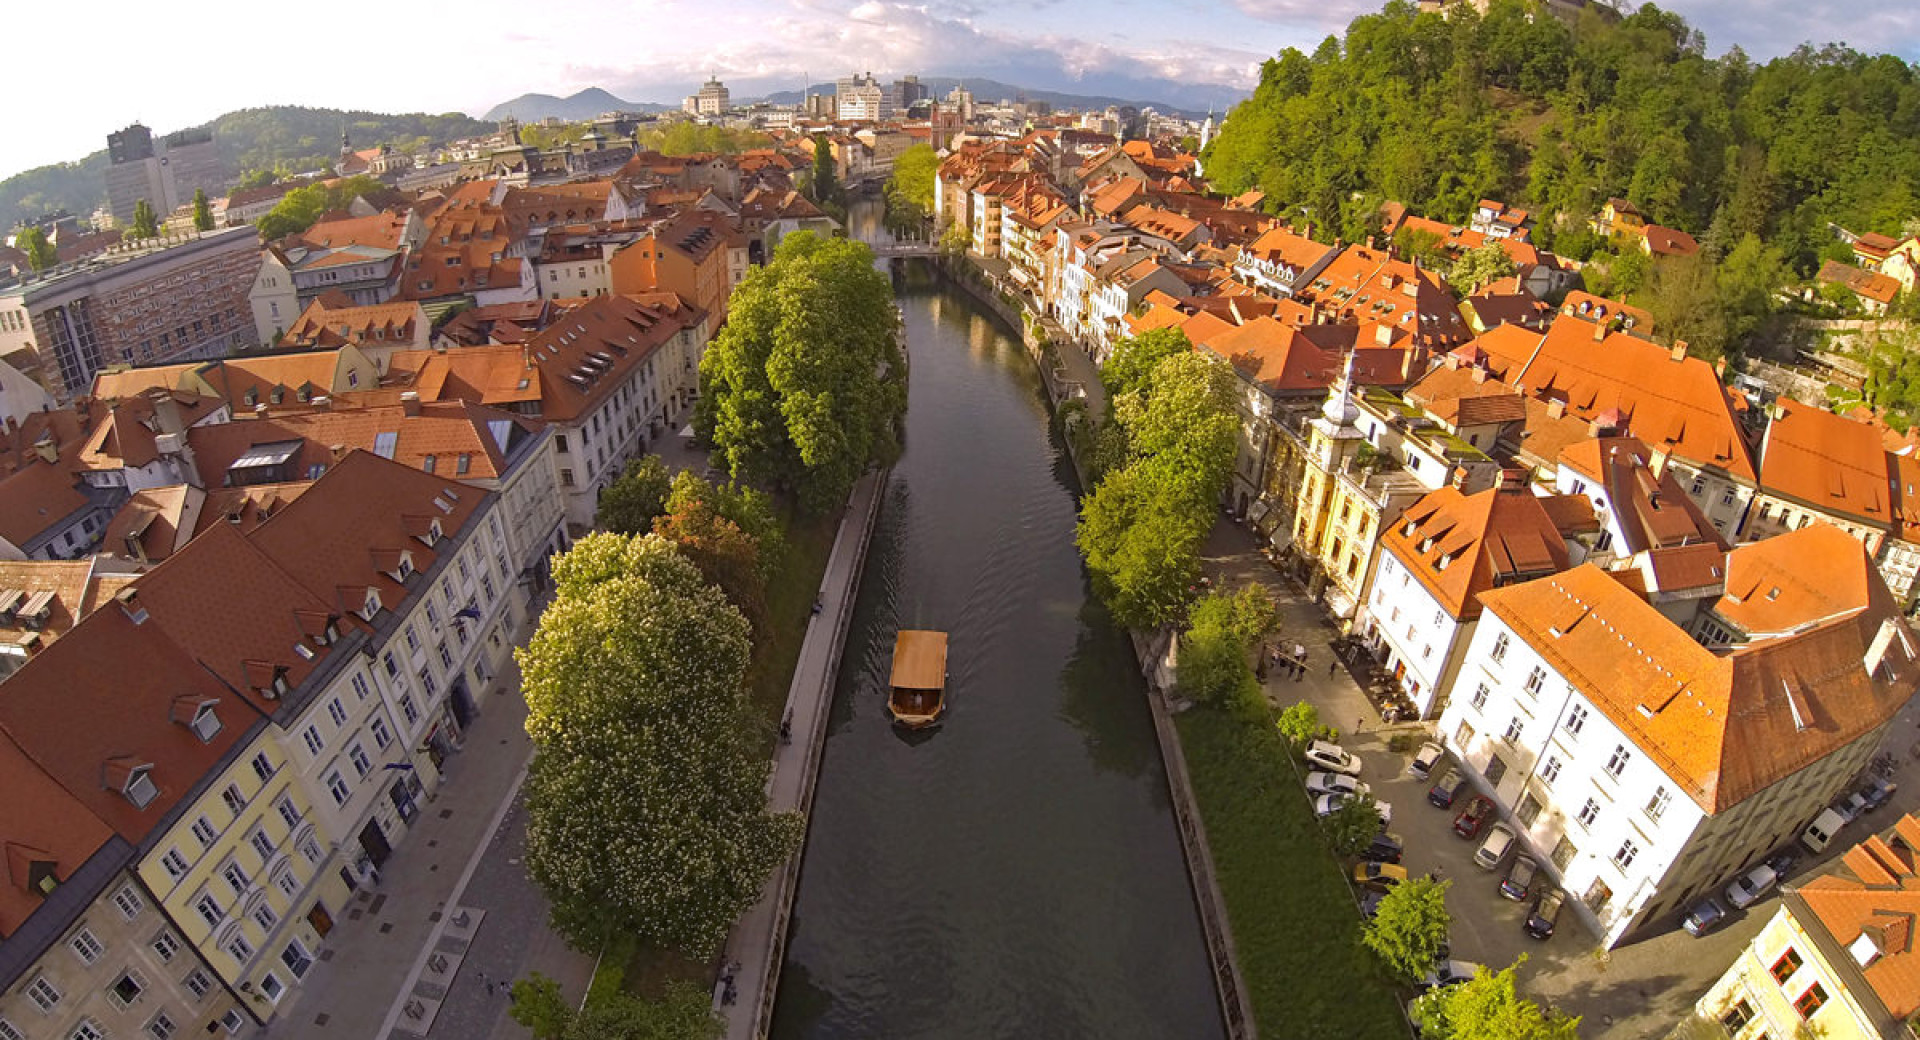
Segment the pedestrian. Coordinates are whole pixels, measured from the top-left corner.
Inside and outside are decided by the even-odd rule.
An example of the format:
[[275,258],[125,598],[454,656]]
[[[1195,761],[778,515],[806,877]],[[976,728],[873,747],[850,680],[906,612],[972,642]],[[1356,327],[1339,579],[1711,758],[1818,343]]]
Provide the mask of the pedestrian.
[[1337,657],[1329,661],[1327,676],[1330,680],[1335,675],[1338,665],[1338,659]]
[[1355,732],[1358,733],[1364,728],[1364,715],[1356,720]]
[[494,996],[495,990],[494,983],[488,980],[485,984],[485,989],[488,997]]

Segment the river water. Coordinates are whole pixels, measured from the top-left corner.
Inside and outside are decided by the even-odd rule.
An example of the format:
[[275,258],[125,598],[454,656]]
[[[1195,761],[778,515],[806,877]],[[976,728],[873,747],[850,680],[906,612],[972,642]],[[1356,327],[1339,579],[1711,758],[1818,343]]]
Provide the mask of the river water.
[[[772,1033],[776,1038],[1050,1038],[1207,1040],[1223,1033],[1142,684],[1124,640],[1092,598],[1073,544],[1075,477],[1050,426],[1037,376],[1022,347],[965,296],[918,270],[898,286],[912,364],[905,453],[891,476],[859,594],[833,708]],[[892,727],[884,706],[894,633],[905,626],[950,632],[948,716],[941,729],[909,739]]]

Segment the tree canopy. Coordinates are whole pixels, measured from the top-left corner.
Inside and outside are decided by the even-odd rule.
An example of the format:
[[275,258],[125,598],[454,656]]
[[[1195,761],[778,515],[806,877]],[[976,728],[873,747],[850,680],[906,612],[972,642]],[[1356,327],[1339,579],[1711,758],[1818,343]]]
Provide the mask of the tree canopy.
[[1248,585],[1235,594],[1216,589],[1200,599],[1190,611],[1190,627],[1181,639],[1178,661],[1178,680],[1181,691],[1198,702],[1221,706],[1260,701],[1259,686],[1247,657],[1255,641],[1276,625],[1275,607],[1270,593],[1260,585]]
[[1403,981],[1417,981],[1434,968],[1448,939],[1450,917],[1444,905],[1445,894],[1451,883],[1427,878],[1411,878],[1391,889],[1383,899],[1363,935],[1363,942],[1377,954],[1390,970]]
[[596,523],[606,530],[625,535],[644,534],[652,530],[656,519],[667,511],[667,498],[671,490],[673,477],[660,456],[647,455],[629,461],[622,474],[601,491],[596,510]]
[[358,175],[325,184],[311,184],[289,191],[269,213],[258,221],[257,228],[262,240],[271,241],[308,229],[328,212],[344,209],[357,198],[380,195],[390,190],[374,178],[364,175]]
[[595,533],[555,560],[556,593],[528,647],[517,651],[535,754],[526,783],[528,873],[551,900],[555,928],[584,946],[619,928],[652,943],[702,957],[712,953],[738,915],[752,905],[768,875],[797,848],[803,829],[799,815],[769,813],[764,790],[771,765],[757,746],[745,682],[749,653],[748,622],[665,538]]
[[1482,968],[1470,982],[1429,992],[1414,1004],[1413,1016],[1420,1027],[1422,1036],[1436,1040],[1577,1040],[1578,1018],[1546,1010],[1518,995],[1515,983],[1515,969],[1526,960],[1524,956],[1516,964],[1496,973]]
[[48,239],[44,231],[38,227],[26,227],[15,235],[15,246],[27,255],[29,266],[36,272],[44,272],[58,263],[57,250]]
[[1590,7],[1573,26],[1537,14],[1524,0],[1492,0],[1483,17],[1467,5],[1449,5],[1444,17],[1401,2],[1353,20],[1343,38],[1329,37],[1310,54],[1290,48],[1265,63],[1253,96],[1235,108],[1204,155],[1209,179],[1228,195],[1259,187],[1274,212],[1307,219],[1355,240],[1375,232],[1372,209],[1387,197],[1435,219],[1463,225],[1481,197],[1505,200],[1543,215],[1534,235],[1540,245],[1584,259],[1593,244],[1583,225],[1611,196],[1629,198],[1654,222],[1693,232],[1717,255],[1752,233],[1804,275],[1811,274],[1830,221],[1856,231],[1895,234],[1920,205],[1920,74],[1893,55],[1865,55],[1841,46],[1807,47],[1757,65],[1736,47],[1717,58],[1706,57],[1704,39],[1678,15],[1646,3],[1615,22]]
[[813,139],[813,160],[806,190],[814,202],[824,205],[838,205],[840,192],[837,176],[837,164],[832,153],[830,142],[825,134],[816,134]]
[[671,983],[659,1000],[645,1000],[618,989],[603,995],[590,994],[586,1006],[577,1011],[565,998],[557,981],[536,971],[512,985],[510,1016],[533,1033],[536,1040],[717,1040],[723,1033],[723,1022],[712,1010],[710,995],[687,983]]
[[914,144],[897,156],[884,191],[888,225],[897,230],[920,231],[931,214],[934,202],[935,180],[940,158],[929,144]]
[[126,239],[146,239],[159,237],[158,222],[154,208],[149,200],[142,198],[136,202],[129,229],[123,234]]
[[637,138],[640,147],[671,156],[705,153],[733,154],[770,145],[771,139],[765,134],[756,131],[696,123],[690,120],[679,120],[664,128],[642,131]]
[[890,280],[874,268],[871,250],[859,242],[799,232],[783,237],[770,264],[750,271],[731,298],[728,321],[701,361],[702,394],[695,424],[736,479],[768,484],[795,494],[803,507],[818,513],[838,506],[867,466],[894,457],[906,404],[905,365]]
[[210,206],[209,200],[203,188],[196,188],[192,201],[193,211],[193,223],[196,230],[204,232],[213,230],[215,225]]

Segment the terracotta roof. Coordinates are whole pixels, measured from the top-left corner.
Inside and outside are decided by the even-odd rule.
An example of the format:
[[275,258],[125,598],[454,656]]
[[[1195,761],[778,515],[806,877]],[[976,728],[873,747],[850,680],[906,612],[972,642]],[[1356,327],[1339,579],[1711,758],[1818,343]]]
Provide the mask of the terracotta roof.
[[1282,264],[1297,271],[1307,270],[1334,251],[1334,247],[1317,242],[1282,226],[1277,226],[1264,232],[1243,250],[1244,254],[1267,263]]
[[216,524],[227,524],[244,534],[250,532],[313,486],[316,481],[296,481],[214,489],[206,493],[204,505],[192,532],[197,534]]
[[[102,399],[138,397],[151,388],[178,389],[211,395],[224,401],[237,411],[250,411],[255,403],[268,403],[275,388],[294,391],[304,386],[312,387],[319,396],[330,392],[343,369],[341,353],[337,348],[268,354],[252,354],[208,361],[102,371],[94,377],[93,396]],[[246,400],[250,390],[255,400]],[[297,402],[287,399],[289,407]]]
[[1657,477],[1653,471],[1654,455],[1638,438],[1605,436],[1575,440],[1561,450],[1557,464],[1594,481],[1597,493],[1605,497],[1598,503],[1617,519],[1625,542],[1617,549],[1624,554],[1701,543],[1725,549],[1727,543],[1678,482],[1671,471],[1663,469]]
[[[1819,874],[1793,888],[1788,904],[1801,928],[1824,931],[1823,957],[1833,971],[1858,974],[1893,1019],[1907,1020],[1920,1010],[1920,940],[1915,931],[1920,918],[1920,821],[1910,814],[1901,816],[1885,834],[1872,836],[1851,848]],[[1868,944],[1863,953],[1872,959],[1862,967],[1862,957],[1852,952],[1860,941]]]
[[145,562],[157,562],[173,554],[193,536],[206,496],[202,490],[186,484],[142,489],[133,493],[115,515],[103,535],[100,551],[104,554]]
[[632,370],[682,330],[698,324],[700,316],[690,305],[668,307],[656,295],[650,303],[617,294],[593,298],[574,308],[529,341],[526,349],[542,374],[541,418],[557,422],[570,422],[591,410],[601,399],[626,382]]
[[1540,499],[1527,491],[1486,490],[1467,496],[1454,487],[1441,487],[1416,501],[1382,534],[1381,541],[1458,621],[1479,617],[1481,592],[1562,571],[1570,562],[1562,535]]
[[7,793],[0,801],[0,882],[0,940],[11,938],[45,901],[44,893],[32,885],[44,870],[55,882],[66,882],[92,856],[113,838],[113,831],[26,754],[9,735],[0,730],[0,790]]
[[319,221],[297,236],[296,240],[314,248],[338,249],[356,246],[385,250],[402,249],[407,217],[406,211],[387,211],[363,217],[338,217]]
[[1460,314],[1452,294],[1432,271],[1420,267],[1417,263],[1396,259],[1386,252],[1350,245],[1331,261],[1308,286],[1296,288],[1295,295],[1317,304],[1337,322],[1374,321],[1389,323],[1413,333],[1417,346],[1444,349],[1467,342],[1473,335]]
[[82,468],[90,470],[117,470],[127,467],[144,467],[159,457],[156,438],[164,428],[155,411],[164,406],[172,411],[168,422],[177,422],[182,429],[204,419],[225,406],[218,398],[197,394],[191,391],[154,389],[137,396],[105,402],[104,413],[94,412],[99,417],[84,441],[77,461]]
[[1891,304],[1900,291],[1901,285],[1896,279],[1884,274],[1868,271],[1836,261],[1825,261],[1815,277],[1817,282],[1842,284],[1858,295],[1883,304]]
[[[1882,587],[1874,607],[1816,625],[1792,637],[1741,646],[1721,655],[1709,651],[1630,589],[1589,563],[1559,575],[1484,593],[1481,601],[1602,711],[1706,812],[1718,813],[1828,755],[1886,722],[1910,697],[1920,675],[1902,619]],[[1878,637],[1885,651],[1873,676],[1865,663]]]
[[1859,541],[1840,529],[1824,523],[1813,523],[1802,529],[1742,546],[1729,557],[1726,593],[1714,606],[1715,612],[1748,634],[1784,633],[1808,622],[1865,609],[1872,603],[1877,576]]
[[[422,402],[417,415],[408,415],[404,405],[379,405],[362,408],[286,414],[195,428],[188,435],[203,482],[212,487],[221,487],[234,463],[261,446],[287,444],[292,452],[283,463],[259,470],[269,483],[316,479],[339,461],[333,448],[358,449],[383,454],[412,469],[423,469],[431,457],[435,472],[465,480],[498,479],[508,467],[507,457],[520,440],[532,434],[525,419],[464,401]],[[468,472],[458,472],[463,459]]]
[[[51,527],[87,507],[90,501],[80,484],[78,459],[82,446],[82,419],[72,408],[48,412],[35,412],[24,417],[15,431],[0,430],[0,536],[18,547]],[[36,450],[35,444],[51,443],[55,460],[47,461]]]
[[[97,604],[93,560],[89,558],[70,561],[22,561],[0,560],[0,645],[24,649],[29,657],[73,628]],[[32,608],[36,614],[27,617],[26,608]]]
[[1893,526],[1896,509],[1889,477],[1889,458],[1876,428],[1782,396],[1777,401],[1778,409],[1767,428],[1762,445],[1761,486],[1829,512],[1864,521],[1886,530]]
[[348,344],[367,345],[408,344],[426,331],[427,323],[425,312],[418,302],[405,301],[366,306],[336,307],[316,298],[286,330],[284,342],[296,347],[336,347]]
[[1688,256],[1699,252],[1698,242],[1690,235],[1685,232],[1660,225],[1649,223],[1645,229],[1647,246],[1653,256]]
[[1560,312],[1564,316],[1570,316],[1593,322],[1621,321],[1642,336],[1649,335],[1655,327],[1651,313],[1645,310],[1579,290],[1570,290],[1563,299]]
[[1544,335],[1511,325],[1497,327],[1473,341],[1485,353],[1493,373],[1533,397],[1564,402],[1569,415],[1591,421],[1615,412],[1626,420],[1628,431],[1649,445],[1670,446],[1675,455],[1749,481],[1757,477],[1743,427],[1736,416],[1745,409],[1745,401],[1728,390],[1710,364],[1693,357],[1674,359],[1669,349],[1626,334],[1611,333],[1596,342],[1593,326],[1580,322],[1556,322]]

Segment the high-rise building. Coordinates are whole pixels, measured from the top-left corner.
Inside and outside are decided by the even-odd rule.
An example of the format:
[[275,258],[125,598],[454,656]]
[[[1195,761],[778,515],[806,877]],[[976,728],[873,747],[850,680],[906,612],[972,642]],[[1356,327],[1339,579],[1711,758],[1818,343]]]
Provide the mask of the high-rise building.
[[915,103],[929,98],[929,91],[916,75],[908,75],[894,81],[890,89],[890,102],[895,117],[902,117]]
[[696,115],[719,115],[730,109],[730,93],[727,87],[715,78],[710,78],[694,97]]
[[838,79],[836,83],[836,95],[837,119],[844,121],[856,121],[879,122],[891,117],[891,94],[869,73]]
[[196,190],[205,190],[210,197],[223,193],[225,181],[211,130],[183,130],[156,140],[146,126],[137,123],[108,136],[110,164],[105,175],[110,210],[118,223],[129,223],[139,200],[145,198],[161,218],[192,199]]

